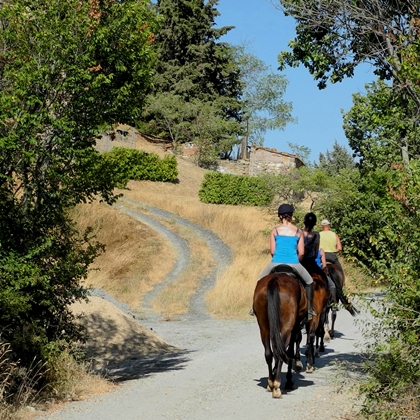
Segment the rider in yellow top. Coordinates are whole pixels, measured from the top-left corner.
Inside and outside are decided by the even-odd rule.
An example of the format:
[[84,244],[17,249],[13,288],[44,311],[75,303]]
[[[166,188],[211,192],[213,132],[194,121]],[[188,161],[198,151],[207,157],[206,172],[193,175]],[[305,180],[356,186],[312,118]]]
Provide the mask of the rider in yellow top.
[[326,260],[337,265],[342,269],[341,265],[337,257],[338,252],[342,251],[342,247],[340,239],[336,233],[330,230],[330,222],[326,219],[321,221],[322,230],[320,233],[320,243],[319,247],[324,250]]

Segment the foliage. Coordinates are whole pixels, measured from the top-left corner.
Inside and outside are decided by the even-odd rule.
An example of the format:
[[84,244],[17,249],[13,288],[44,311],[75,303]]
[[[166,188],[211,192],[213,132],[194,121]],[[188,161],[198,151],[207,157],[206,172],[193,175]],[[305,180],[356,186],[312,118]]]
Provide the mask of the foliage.
[[327,150],[325,155],[321,153],[319,155],[319,162],[315,166],[320,169],[324,171],[331,176],[338,174],[342,169],[351,169],[355,167],[355,162],[352,156],[344,146],[340,146],[336,140],[333,145],[333,150],[329,151]]
[[235,57],[239,67],[243,86],[243,90],[241,98],[243,109],[243,120],[246,127],[244,130],[248,139],[248,144],[254,145],[262,145],[264,142],[264,135],[267,130],[283,129],[287,123],[297,121],[291,116],[292,106],[290,102],[286,102],[282,99],[284,95],[288,82],[284,75],[273,73],[265,63],[252,54],[246,51],[245,46],[238,46],[235,50]]
[[200,200],[206,203],[237,205],[257,205],[255,206],[267,205],[272,202],[273,196],[267,189],[264,178],[260,177],[254,177],[225,174],[214,172],[207,172],[205,176],[199,192],[199,196]]
[[309,197],[312,201],[311,208],[319,198],[324,191],[330,186],[330,179],[324,171],[318,169],[305,167],[301,167],[287,171],[277,175],[264,175],[263,177],[268,189],[276,198],[276,202],[287,202],[296,205],[302,201],[305,197]]
[[420,285],[418,281],[420,266],[419,250],[420,246],[420,234],[414,227],[419,225],[420,187],[420,163],[414,160],[408,167],[396,164],[361,174],[358,170],[342,171],[336,179],[335,188],[317,207],[322,214],[327,214],[343,243],[345,252],[365,267],[375,276],[377,283],[386,287],[386,299],[375,304],[373,311],[378,326],[370,329],[372,361],[366,366],[371,376],[363,388],[368,398],[366,408],[370,414],[378,405],[382,405],[383,418],[392,418],[396,412],[401,414],[406,407],[401,403],[407,397],[404,393],[409,389],[414,390],[419,380],[420,372],[418,361],[420,326],[418,321],[420,312]]
[[106,162],[106,166],[113,168],[114,173],[113,176],[119,180],[119,187],[125,187],[129,179],[136,180],[144,180],[168,182],[175,181],[178,175],[177,162],[174,155],[167,155],[162,159],[155,153],[148,153],[144,151],[119,147],[114,147],[111,151],[103,154],[103,157]]
[[319,88],[325,88],[328,80],[332,83],[340,82],[346,77],[352,77],[355,69],[360,63],[369,62],[374,65],[376,74],[383,80],[393,80],[393,87],[398,90],[402,89],[418,103],[418,93],[416,85],[416,72],[406,70],[414,67],[413,63],[418,57],[418,45],[416,36],[418,29],[418,5],[414,6],[412,2],[396,1],[343,2],[339,0],[279,0],[279,6],[286,15],[294,17],[297,23],[296,30],[296,38],[289,43],[291,50],[282,52],[279,56],[280,67],[304,65],[319,83]]
[[2,339],[11,344],[11,360],[19,359],[25,367],[36,357],[40,360],[49,360],[68,342],[83,338],[82,330],[76,325],[67,305],[86,297],[81,281],[86,277],[89,265],[103,248],[89,233],[79,234],[71,222],[67,211],[75,205],[100,196],[109,204],[116,200],[112,192],[117,182],[101,172],[104,162],[94,147],[96,134],[105,126],[116,122],[130,123],[138,116],[151,79],[153,59],[152,43],[155,18],[147,3],[135,1],[116,2],[111,0],[100,2],[17,0],[3,3],[0,9],[1,32],[0,37],[1,64],[0,69],[0,118],[3,123],[0,128],[0,322]]
[[[407,114],[414,114],[409,110],[415,108],[413,100],[408,100],[401,104],[395,96],[392,88],[383,82],[378,81],[366,86],[366,96],[359,93],[353,94],[353,106],[348,113],[344,114],[344,122],[343,127],[350,146],[359,160],[359,165],[366,171],[384,165],[388,166],[392,163],[402,163],[411,159],[419,157],[420,153],[417,135],[418,128],[416,122],[410,126],[410,122],[406,120]],[[401,130],[405,132],[403,142],[400,135]],[[404,159],[404,154],[408,155]]]
[[[195,161],[199,166],[206,167],[213,167],[215,162],[220,154],[231,149],[233,145],[237,143],[237,139],[235,135],[229,134],[236,131],[237,122],[225,118],[224,114],[219,104],[211,102],[205,102],[195,99],[190,102],[185,102],[179,95],[167,94],[162,93],[151,97],[148,108],[144,111],[144,116],[153,116],[154,120],[149,121],[149,128],[153,126],[157,129],[162,129],[158,135],[164,138],[168,132],[176,151],[177,151],[179,144],[186,142],[194,143],[198,147],[198,152],[195,157]],[[156,122],[159,118],[160,123]]]
[[297,155],[307,167],[311,167],[312,166],[309,160],[310,155],[311,151],[308,147],[294,143],[290,142],[287,143],[293,154]]
[[[404,164],[408,165],[410,160],[408,150],[410,143],[410,133],[417,125],[420,109],[420,90],[418,82],[418,64],[420,60],[420,53],[417,37],[420,23],[417,2],[389,1],[374,0],[367,2],[332,0],[312,0],[304,2],[300,0],[280,0],[281,7],[287,15],[293,16],[297,23],[295,39],[289,42],[292,51],[283,51],[279,56],[280,69],[288,65],[294,67],[303,64],[318,82],[319,89],[325,88],[328,80],[332,83],[340,82],[347,77],[352,77],[357,66],[362,63],[369,62],[374,66],[374,72],[381,80],[390,81],[389,86],[392,92],[388,97],[389,116],[400,113],[402,119],[396,120],[391,141],[399,143]],[[380,121],[375,127],[380,127],[386,121]]]
[[[242,130],[240,124],[241,105],[239,100],[241,93],[241,86],[238,67],[233,59],[233,48],[218,40],[229,31],[232,27],[214,28],[215,18],[219,14],[216,8],[217,0],[180,0],[159,0],[157,4],[157,11],[160,17],[161,27],[156,36],[157,66],[153,82],[154,90],[148,97],[147,106],[137,125],[140,130],[171,140],[175,150],[181,142],[198,141],[201,152],[197,162],[203,162],[204,166],[211,161],[216,153],[230,150]],[[208,132],[209,124],[208,119],[213,122],[215,129]]]

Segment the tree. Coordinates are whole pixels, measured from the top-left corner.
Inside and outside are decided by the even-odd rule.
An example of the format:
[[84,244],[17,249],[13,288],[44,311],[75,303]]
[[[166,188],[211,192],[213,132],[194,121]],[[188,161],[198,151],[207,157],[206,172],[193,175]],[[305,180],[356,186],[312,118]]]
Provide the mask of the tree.
[[287,143],[293,154],[297,155],[302,161],[305,165],[309,167],[312,166],[310,163],[309,159],[311,151],[307,146],[300,145],[296,143],[289,142]]
[[392,88],[382,81],[377,81],[366,86],[366,96],[359,93],[353,94],[353,106],[343,117],[343,127],[350,146],[359,160],[358,165],[366,171],[383,166],[389,167],[391,163],[406,163],[412,158],[418,159],[420,152],[417,138],[418,132],[417,122],[406,132],[406,144],[400,144],[400,131],[406,124],[405,120],[407,113],[414,113],[415,104],[413,100],[408,100],[404,107],[396,101]]
[[323,170],[332,176],[337,174],[343,169],[351,169],[355,167],[355,162],[352,156],[344,146],[340,146],[336,140],[335,140],[332,151],[327,150],[325,155],[321,153],[319,155],[319,163],[315,165],[319,169]]
[[[296,38],[288,43],[292,50],[283,52],[279,55],[280,68],[289,65],[295,67],[302,63],[319,83],[319,88],[325,88],[328,80],[332,83],[340,82],[346,77],[352,77],[355,69],[360,63],[369,62],[376,68],[374,72],[381,80],[390,80],[395,100],[399,107],[411,110],[399,124],[399,141],[405,166],[409,164],[407,134],[417,121],[420,109],[420,91],[418,83],[420,51],[417,39],[420,21],[418,1],[387,1],[377,0],[344,2],[340,0],[312,0],[308,1],[292,0],[280,0],[280,7],[286,14],[294,17],[297,21]],[[413,101],[416,107],[409,107],[409,100]]]
[[228,151],[236,140],[233,136],[241,133],[241,105],[239,100],[241,93],[241,86],[238,67],[234,61],[232,47],[218,40],[229,31],[232,27],[214,28],[214,20],[219,14],[216,8],[217,0],[176,0],[158,0],[157,10],[160,17],[161,27],[156,36],[157,64],[154,79],[154,90],[148,98],[148,105],[139,124],[139,129],[172,140],[175,148],[180,143],[192,140],[192,124],[197,127],[197,122],[190,113],[189,105],[201,103],[205,109],[212,108],[212,112],[219,120],[226,120],[224,138],[231,138],[231,142],[222,141],[217,137],[213,137],[211,142],[217,145],[214,149],[221,153],[220,144],[226,145]]
[[284,75],[273,73],[267,65],[251,53],[246,52],[245,46],[238,46],[236,49],[236,58],[241,74],[241,80],[243,84],[243,92],[241,98],[243,106],[243,118],[247,140],[246,144],[257,145],[263,145],[264,141],[264,135],[267,130],[283,129],[287,123],[297,121],[291,116],[292,106],[291,102],[286,102],[282,99],[284,95],[288,82]]
[[117,122],[131,123],[138,117],[152,77],[153,52],[152,47],[156,19],[147,2],[131,1],[117,2],[110,0],[99,2],[62,1],[16,0],[2,3],[0,10],[0,118],[2,122],[0,129],[0,321],[2,340],[11,342],[14,358],[28,364],[36,357],[46,360],[57,351],[66,347],[65,343],[81,337],[68,305],[86,297],[86,290],[81,287],[81,280],[86,277],[89,265],[101,249],[88,232],[79,235],[70,219],[69,210],[77,204],[100,197],[108,203],[115,201],[112,172],[95,149],[95,139],[101,128]]

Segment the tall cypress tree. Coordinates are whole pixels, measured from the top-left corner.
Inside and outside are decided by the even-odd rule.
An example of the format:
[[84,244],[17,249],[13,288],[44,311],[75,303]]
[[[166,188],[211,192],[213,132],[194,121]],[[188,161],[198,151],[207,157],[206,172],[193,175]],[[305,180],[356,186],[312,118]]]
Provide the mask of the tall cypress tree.
[[[157,62],[153,94],[149,96],[149,105],[143,117],[147,124],[141,124],[141,129],[153,134],[173,139],[174,144],[197,139],[197,133],[191,131],[188,124],[197,125],[197,111],[209,110],[206,116],[202,115],[201,120],[206,117],[215,118],[219,124],[223,125],[223,130],[218,130],[210,141],[217,152],[230,148],[240,132],[240,123],[241,104],[239,99],[241,95],[241,85],[239,69],[234,59],[233,50],[229,44],[219,41],[232,27],[215,28],[215,18],[220,15],[216,8],[218,0],[158,0],[157,9],[161,19],[161,29],[156,35]],[[221,136],[230,136],[230,141],[221,141]]]

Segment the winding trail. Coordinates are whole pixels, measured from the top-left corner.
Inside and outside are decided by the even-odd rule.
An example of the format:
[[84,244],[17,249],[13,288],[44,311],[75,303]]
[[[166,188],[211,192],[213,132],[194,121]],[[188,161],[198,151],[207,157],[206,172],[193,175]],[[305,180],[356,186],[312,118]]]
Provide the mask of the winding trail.
[[[213,287],[218,274],[223,272],[230,264],[232,257],[230,249],[213,233],[171,213],[123,198],[118,204],[119,210],[146,224],[160,233],[177,249],[177,258],[172,271],[166,279],[147,295],[144,302],[148,309],[145,318],[138,321],[144,326],[151,329],[161,338],[181,350],[176,353],[160,355],[138,360],[129,360],[109,372],[110,377],[126,382],[114,392],[71,403],[54,413],[36,418],[52,420],[143,420],[147,419],[184,420],[242,420],[277,417],[286,420],[350,419],[360,409],[361,401],[348,391],[349,384],[363,378],[362,366],[363,337],[360,324],[345,310],[339,310],[336,326],[336,339],[326,345],[326,352],[316,359],[314,374],[294,373],[295,390],[284,392],[281,400],[273,399],[265,390],[267,386],[267,369],[258,326],[254,317],[244,320],[219,320],[211,318],[205,311],[204,298],[205,292]],[[191,302],[191,312],[181,319],[169,322],[161,321],[158,314],[154,314],[150,307],[150,302],[162,288],[174,281],[188,265],[190,253],[187,242],[162,224],[158,219],[170,220],[192,230],[207,243],[216,263],[209,274],[201,278],[200,286]],[[361,311],[356,320],[363,321],[368,319],[368,313]],[[284,366],[281,379],[285,380]]]
[[[188,242],[161,223],[158,218],[173,222],[193,231],[195,235],[204,241],[209,248],[212,259],[217,263],[212,266],[211,271],[199,278],[200,284],[196,292],[190,301],[190,309],[188,313],[182,316],[182,320],[199,319],[205,319],[210,317],[205,309],[205,296],[206,292],[214,287],[217,277],[228,267],[232,260],[232,253],[229,247],[214,233],[198,225],[167,211],[153,207],[144,204],[127,198],[122,198],[117,205],[118,209],[152,228],[166,238],[172,245],[177,253],[177,258],[171,271],[165,279],[161,282],[151,291],[144,296],[143,301],[143,306],[146,311],[145,315],[147,320],[158,320],[160,315],[153,312],[151,308],[151,302],[160,292],[172,282],[176,281],[190,263],[190,251]],[[131,209],[134,205],[135,210]]]

